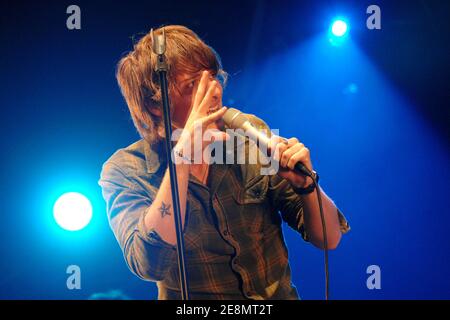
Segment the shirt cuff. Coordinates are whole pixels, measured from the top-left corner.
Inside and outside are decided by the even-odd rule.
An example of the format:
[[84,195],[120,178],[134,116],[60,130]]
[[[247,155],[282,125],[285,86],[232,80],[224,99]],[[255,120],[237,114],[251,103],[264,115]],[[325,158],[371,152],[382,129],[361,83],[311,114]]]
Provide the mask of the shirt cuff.
[[337,207],[338,216],[340,225],[340,229],[342,234],[346,234],[347,232],[351,230],[351,228],[346,219],[343,213]]
[[[340,230],[342,234],[345,234],[351,230],[351,228],[346,219],[343,213],[337,208],[338,217],[340,225]],[[304,241],[309,242],[309,237],[305,227],[304,228],[304,224],[303,217],[298,225],[298,229]]]
[[149,244],[155,246],[162,248],[169,249],[176,251],[177,249],[176,245],[169,244],[169,243],[163,240],[160,236],[153,228],[149,230],[148,231],[145,225],[145,215],[147,214],[147,210],[145,210],[143,214],[141,216],[139,220],[137,228],[141,238]]

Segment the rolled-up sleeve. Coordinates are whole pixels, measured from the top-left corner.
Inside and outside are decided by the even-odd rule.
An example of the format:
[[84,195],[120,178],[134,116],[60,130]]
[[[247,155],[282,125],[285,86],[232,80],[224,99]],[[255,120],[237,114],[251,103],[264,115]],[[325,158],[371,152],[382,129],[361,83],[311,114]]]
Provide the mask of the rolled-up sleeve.
[[[308,235],[305,229],[304,221],[303,198],[295,192],[288,181],[282,178],[279,175],[275,174],[270,176],[269,189],[269,194],[273,205],[281,214],[282,219],[293,229],[301,234],[302,238],[306,241],[310,241]],[[254,126],[260,130],[264,130],[268,136],[272,136],[268,125],[261,119],[253,115],[247,115]],[[343,235],[351,229],[343,213],[338,209],[337,209],[340,225],[340,229]]]
[[[270,180],[270,193],[273,204],[280,212],[282,218],[291,228],[300,233],[302,237],[305,241],[309,241],[308,235],[305,229],[304,220],[303,200],[301,196],[295,193],[288,181],[276,175],[273,175]],[[351,229],[345,217],[341,211],[337,208],[337,212],[339,219],[341,232],[345,234]]]
[[166,275],[170,266],[176,263],[176,246],[169,244],[160,238],[158,234],[153,230],[147,230],[144,222],[144,218],[154,198],[155,194],[150,194],[131,177],[126,176],[117,164],[109,162],[104,165],[102,171],[99,183],[102,189],[102,193],[106,203],[107,214],[110,225],[121,248],[125,259],[128,266],[133,273],[142,279],[150,281],[161,281]]

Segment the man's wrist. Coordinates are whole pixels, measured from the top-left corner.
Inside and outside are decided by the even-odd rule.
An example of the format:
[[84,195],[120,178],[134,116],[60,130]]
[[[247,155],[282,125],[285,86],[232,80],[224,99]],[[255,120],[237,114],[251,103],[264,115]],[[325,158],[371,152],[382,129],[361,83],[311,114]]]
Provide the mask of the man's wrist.
[[174,159],[176,164],[185,164],[189,165],[194,163],[193,159],[191,159],[189,155],[184,154],[183,149],[176,146],[173,149]]
[[319,176],[316,171],[313,170],[312,173],[312,177],[315,179],[308,177],[305,179],[306,181],[311,180],[311,183],[307,184],[307,186],[305,187],[297,187],[293,185],[292,186],[293,190],[298,194],[302,195],[306,195],[311,193],[316,189],[318,181],[319,181]]
[[180,164],[189,165],[194,163],[193,159],[192,152],[186,152],[186,150],[190,150],[190,138],[188,135],[184,135],[184,133],[183,133],[180,138],[175,145],[172,150],[172,158],[177,165]]

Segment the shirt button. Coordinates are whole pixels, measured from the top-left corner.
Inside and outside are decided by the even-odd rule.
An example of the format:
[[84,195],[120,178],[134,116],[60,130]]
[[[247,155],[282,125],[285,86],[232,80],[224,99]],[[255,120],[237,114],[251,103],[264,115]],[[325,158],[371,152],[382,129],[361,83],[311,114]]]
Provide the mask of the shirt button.
[[229,234],[230,233],[226,230],[225,231],[224,229],[223,234],[226,238]]

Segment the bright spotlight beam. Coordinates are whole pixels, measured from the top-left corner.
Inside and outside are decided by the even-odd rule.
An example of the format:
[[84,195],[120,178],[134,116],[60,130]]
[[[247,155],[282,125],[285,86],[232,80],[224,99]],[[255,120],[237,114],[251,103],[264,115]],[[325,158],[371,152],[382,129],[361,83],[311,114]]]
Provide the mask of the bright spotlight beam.
[[347,24],[344,20],[338,19],[333,22],[331,30],[333,35],[337,37],[341,37],[345,35],[347,32],[348,28]]
[[79,193],[73,192],[62,194],[55,203],[53,208],[53,212],[54,218],[60,227],[66,230],[73,231],[77,231],[82,229],[88,225],[92,217],[92,206],[89,200],[83,195]]

